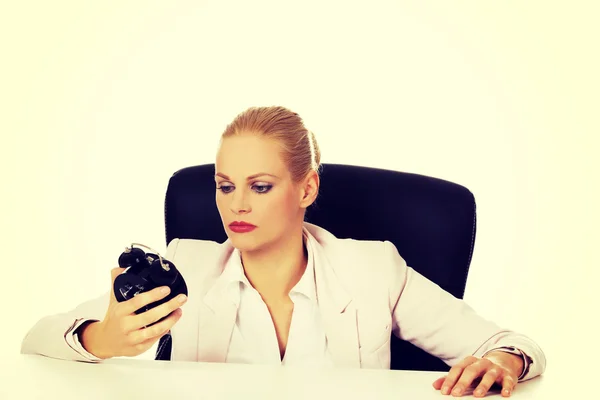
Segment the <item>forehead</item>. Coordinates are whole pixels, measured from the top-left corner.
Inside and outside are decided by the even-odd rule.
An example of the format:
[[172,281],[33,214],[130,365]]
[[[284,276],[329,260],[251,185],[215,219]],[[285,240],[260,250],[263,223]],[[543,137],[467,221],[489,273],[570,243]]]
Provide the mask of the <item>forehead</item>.
[[276,175],[280,177],[285,177],[288,172],[286,167],[281,157],[281,147],[273,140],[266,139],[257,135],[247,134],[224,138],[217,153],[215,165],[217,173],[222,173],[227,175],[234,179],[244,179],[248,176],[258,173],[267,173]]

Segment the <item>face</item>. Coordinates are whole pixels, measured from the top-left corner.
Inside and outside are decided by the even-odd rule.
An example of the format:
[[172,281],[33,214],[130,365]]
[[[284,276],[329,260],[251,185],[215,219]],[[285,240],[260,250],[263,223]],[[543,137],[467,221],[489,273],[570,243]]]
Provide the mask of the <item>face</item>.
[[[294,183],[287,167],[280,155],[281,149],[275,141],[262,138],[258,135],[246,134],[226,138],[222,142],[215,161],[216,202],[224,228],[233,245],[241,251],[254,251],[281,243],[293,233],[302,225],[305,208],[313,202],[316,189],[316,182],[314,176],[298,184]],[[242,232],[229,225],[236,222],[244,222],[256,226],[251,230]]]

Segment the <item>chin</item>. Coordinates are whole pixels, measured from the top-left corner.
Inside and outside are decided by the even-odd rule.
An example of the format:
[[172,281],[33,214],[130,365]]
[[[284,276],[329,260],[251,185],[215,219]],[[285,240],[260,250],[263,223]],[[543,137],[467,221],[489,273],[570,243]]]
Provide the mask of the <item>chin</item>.
[[255,238],[251,238],[244,235],[248,234],[240,234],[232,233],[228,235],[228,236],[232,245],[240,251],[252,251],[256,250],[260,248],[260,244]]

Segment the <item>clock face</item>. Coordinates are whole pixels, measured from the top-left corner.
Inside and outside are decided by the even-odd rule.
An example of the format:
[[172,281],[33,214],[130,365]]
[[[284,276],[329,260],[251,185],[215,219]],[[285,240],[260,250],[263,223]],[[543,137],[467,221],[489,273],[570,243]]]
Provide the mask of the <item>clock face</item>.
[[141,293],[143,293],[145,288],[144,285],[137,285],[125,284],[124,286],[119,288],[121,295],[124,299],[130,299],[136,296]]
[[115,298],[120,302],[128,300],[142,293],[151,289],[148,281],[139,276],[132,273],[124,272],[115,278],[114,287]]

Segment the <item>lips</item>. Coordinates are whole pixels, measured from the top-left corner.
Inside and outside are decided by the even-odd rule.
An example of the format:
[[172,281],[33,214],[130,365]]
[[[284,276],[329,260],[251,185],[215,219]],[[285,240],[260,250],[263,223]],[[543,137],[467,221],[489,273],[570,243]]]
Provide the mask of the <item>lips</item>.
[[234,221],[228,226],[233,227],[256,227],[255,225],[242,221]]
[[229,228],[234,232],[239,233],[244,233],[249,232],[255,229],[256,227],[257,226],[241,221],[236,221],[229,224]]

